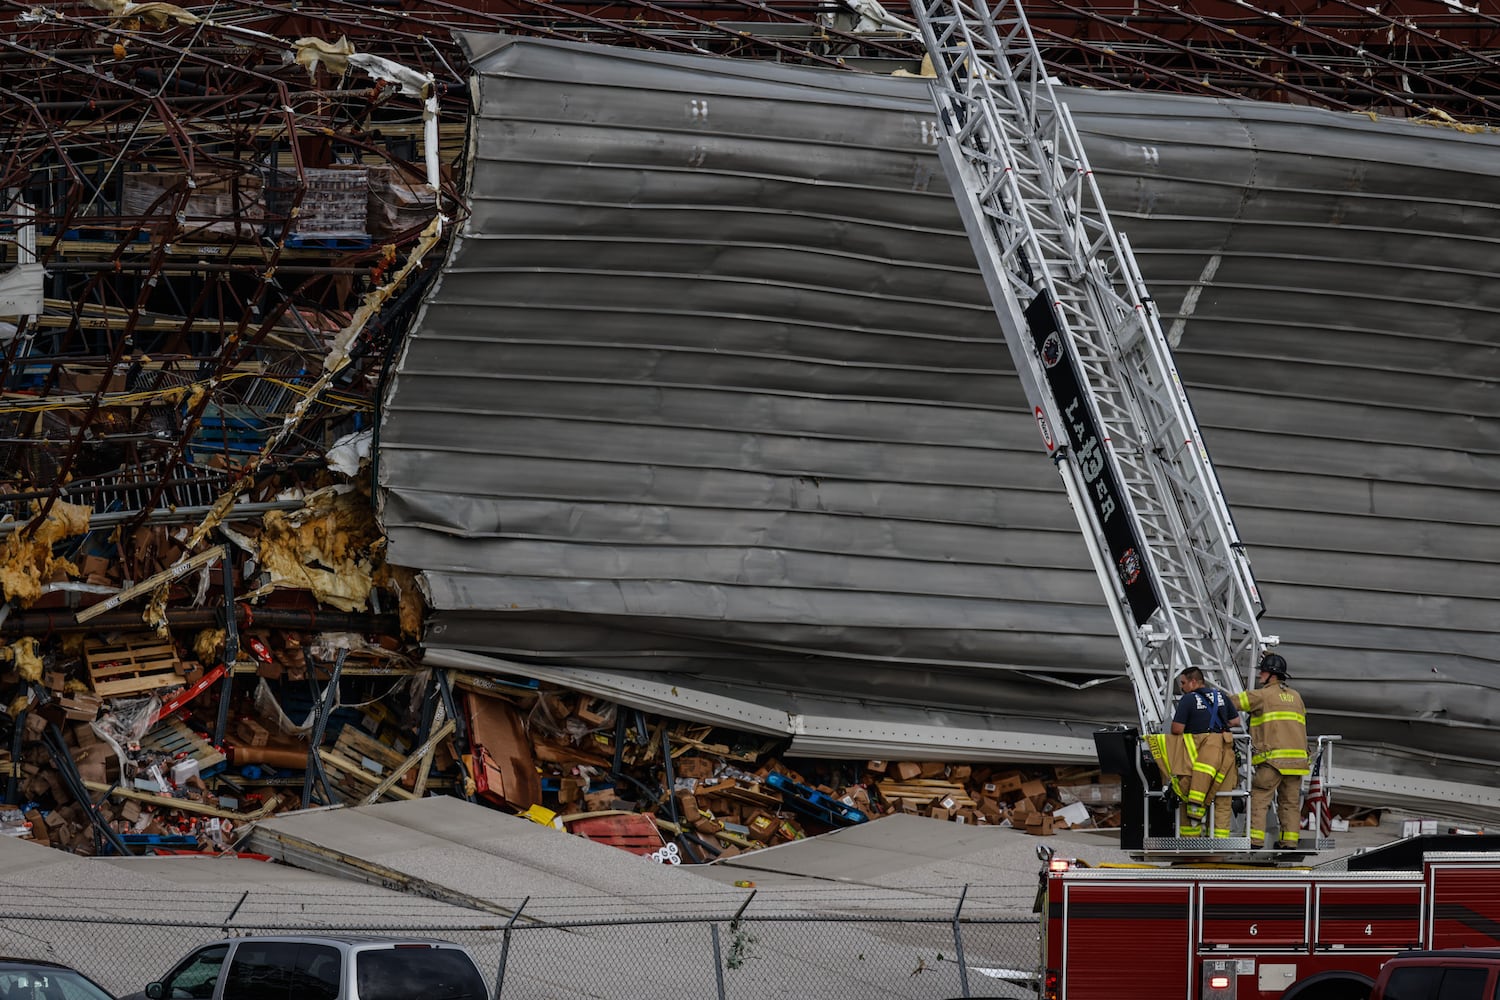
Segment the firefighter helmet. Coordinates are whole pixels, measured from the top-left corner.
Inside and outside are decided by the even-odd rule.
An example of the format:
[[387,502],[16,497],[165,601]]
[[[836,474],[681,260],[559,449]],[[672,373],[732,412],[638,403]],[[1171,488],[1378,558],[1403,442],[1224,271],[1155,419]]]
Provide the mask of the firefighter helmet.
[[1281,655],[1273,653],[1265,653],[1260,661],[1259,670],[1284,680],[1288,677],[1287,662]]

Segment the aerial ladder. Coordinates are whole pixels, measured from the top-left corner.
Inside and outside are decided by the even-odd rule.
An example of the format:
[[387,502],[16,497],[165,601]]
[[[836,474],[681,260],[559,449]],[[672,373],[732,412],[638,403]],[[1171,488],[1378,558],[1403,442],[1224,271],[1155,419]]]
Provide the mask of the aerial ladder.
[[[1029,403],[1077,517],[1120,638],[1144,734],[1161,734],[1171,721],[1176,675],[1195,666],[1231,700],[1253,680],[1261,653],[1278,639],[1261,633],[1262,598],[1154,307],[1127,239],[1113,227],[1068,109],[1053,87],[1022,9],[1012,0],[974,6],[962,0],[911,0],[935,74],[932,91],[939,122],[939,154]],[[1147,853],[1229,853],[1250,848],[1248,836],[1219,837],[1146,836]],[[1248,795],[1249,766],[1234,795]]]

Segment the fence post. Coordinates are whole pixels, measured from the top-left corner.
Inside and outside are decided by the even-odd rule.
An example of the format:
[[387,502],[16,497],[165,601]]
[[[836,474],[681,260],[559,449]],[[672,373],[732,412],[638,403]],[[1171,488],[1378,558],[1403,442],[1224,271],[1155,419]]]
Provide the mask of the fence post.
[[717,922],[711,922],[710,930],[715,971],[717,995],[718,1000],[726,1000],[726,995],[719,929]]
[[961,913],[969,886],[966,882],[963,888],[952,918],[952,926],[962,991],[962,996],[966,998],[971,997],[960,919]]
[[528,895],[516,909],[502,931],[502,944],[497,971],[497,977],[494,995],[495,1000],[500,1000],[502,993],[511,939],[512,927],[530,900]]
[[222,932],[225,937],[230,936],[230,926],[242,906],[248,897],[249,891],[245,890],[230,912],[225,918],[222,925]]

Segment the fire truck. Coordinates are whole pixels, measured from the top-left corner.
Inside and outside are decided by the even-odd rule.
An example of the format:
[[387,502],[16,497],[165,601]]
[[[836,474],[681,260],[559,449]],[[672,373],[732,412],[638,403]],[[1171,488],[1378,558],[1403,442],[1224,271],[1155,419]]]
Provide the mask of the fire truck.
[[[1140,711],[1140,728],[1124,726],[1095,734],[1102,769],[1122,776],[1121,846],[1164,865],[1091,869],[1048,856],[1038,901],[1042,916],[1041,994],[1045,1000],[1364,1000],[1383,961],[1399,951],[1500,945],[1500,837],[1458,838],[1455,844],[1416,838],[1317,867],[1292,868],[1304,858],[1251,850],[1248,836],[1186,837],[1141,736],[1163,737],[1179,672],[1195,666],[1231,697],[1243,690],[1263,652],[1277,640],[1260,632],[1261,597],[1150,297],[1125,237],[1113,229],[1070,115],[1057,94],[1017,1],[912,0],[932,66],[939,155],[1048,453],[1058,469],[1106,595]],[[1324,784],[1331,786],[1331,745],[1320,745]],[[1315,814],[1312,852],[1328,847]]]
[[[1114,229],[1067,107],[1053,87],[1023,12],[1014,0],[972,5],[964,0],[912,0],[932,67],[938,153],[1048,455],[1055,464],[1080,527],[1121,644],[1140,715],[1140,731],[1154,741],[1160,758],[1171,757],[1168,733],[1178,675],[1192,667],[1232,700],[1253,677],[1263,652],[1278,640],[1261,632],[1262,598],[1152,300],[1126,238]],[[1251,848],[1244,822],[1238,836],[1207,836],[1213,829],[1150,829],[1142,850],[1162,854],[1221,856]],[[1250,768],[1245,762],[1230,797],[1248,797]],[[1146,794],[1160,798],[1180,788],[1149,787]]]
[[1391,956],[1409,949],[1493,948],[1500,944],[1500,836],[1410,838],[1317,868],[1084,868],[1050,855],[1042,876],[1042,1000],[1278,1000],[1366,1000],[1382,964]]

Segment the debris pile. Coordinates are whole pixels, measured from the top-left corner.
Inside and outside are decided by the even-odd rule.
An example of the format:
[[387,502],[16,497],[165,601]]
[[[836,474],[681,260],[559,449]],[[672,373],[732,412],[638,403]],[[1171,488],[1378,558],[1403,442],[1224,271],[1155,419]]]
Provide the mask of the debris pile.
[[899,813],[980,826],[1010,826],[1038,836],[1077,826],[1119,826],[1119,780],[1088,767],[1025,768],[1014,765],[899,761],[840,762],[793,760],[780,756],[784,742],[647,715],[587,695],[466,677],[460,680],[469,708],[475,781],[481,797],[541,822],[643,854],[655,854],[674,841],[690,861],[708,861]]

